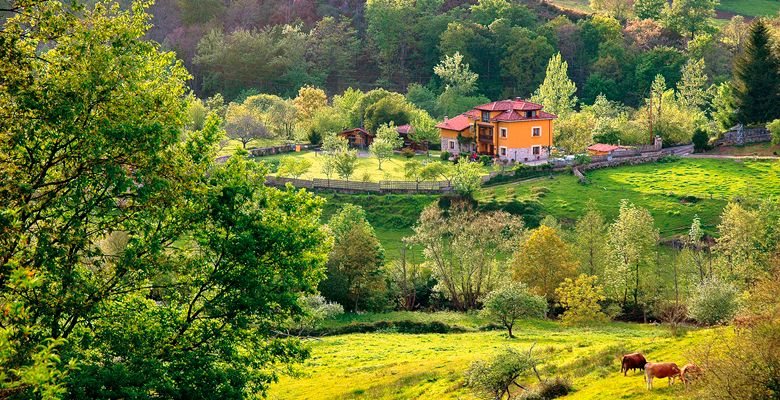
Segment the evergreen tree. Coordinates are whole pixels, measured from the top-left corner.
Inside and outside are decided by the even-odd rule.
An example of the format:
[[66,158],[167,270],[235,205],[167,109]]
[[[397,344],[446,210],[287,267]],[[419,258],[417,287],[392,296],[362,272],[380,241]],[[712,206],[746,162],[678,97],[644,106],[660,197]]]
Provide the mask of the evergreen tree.
[[560,116],[564,116],[572,112],[577,103],[576,90],[576,85],[569,78],[567,73],[568,69],[568,63],[561,58],[561,54],[559,53],[551,58],[548,64],[545,78],[543,83],[537,90],[531,100],[545,106],[545,110],[552,113]]
[[735,62],[734,75],[735,100],[737,111],[737,121],[746,124],[768,122],[780,117],[780,99],[778,91],[780,87],[780,65],[776,56],[771,49],[769,32],[765,22],[761,19],[757,19],[752,25],[749,37],[742,53]]

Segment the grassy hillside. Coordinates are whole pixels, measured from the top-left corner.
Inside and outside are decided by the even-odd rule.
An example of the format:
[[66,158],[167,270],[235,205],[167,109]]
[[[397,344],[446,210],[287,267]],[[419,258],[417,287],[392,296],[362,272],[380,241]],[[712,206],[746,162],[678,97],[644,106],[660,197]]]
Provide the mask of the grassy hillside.
[[[780,11],[780,1],[774,0],[721,0],[719,5],[715,10],[727,13],[743,15],[748,17],[765,16],[772,16],[776,14]],[[553,0],[550,2],[564,9],[569,9],[588,13],[593,11],[589,5],[589,0]],[[720,15],[719,18],[724,18],[729,17],[726,15]]]
[[[463,373],[472,361],[485,358],[507,346],[525,350],[536,342],[535,353],[542,360],[540,372],[544,376],[563,375],[572,379],[577,392],[565,398],[576,399],[618,398],[631,399],[668,399],[684,397],[687,393],[681,384],[668,388],[666,382],[657,382],[653,393],[646,392],[642,376],[637,372],[624,377],[619,372],[618,356],[631,351],[642,351],[650,360],[686,363],[691,357],[688,352],[694,348],[694,343],[702,343],[718,334],[731,334],[727,329],[693,331],[676,338],[671,336],[666,329],[658,326],[620,323],[612,323],[591,327],[567,327],[551,321],[523,321],[516,330],[517,339],[509,339],[503,331],[474,332],[451,334],[402,334],[391,332],[326,337],[310,341],[313,356],[304,366],[305,374],[298,378],[285,377],[271,388],[270,399],[410,399],[414,398],[475,399],[474,393],[462,385]],[[411,318],[446,321],[451,324],[478,326],[483,322],[477,317],[448,313],[424,314],[393,313],[390,319]],[[536,379],[526,375],[519,381],[532,385]],[[375,316],[357,318],[365,322],[384,317]],[[346,323],[354,319],[346,317],[339,323]]]
[[681,159],[676,161],[597,170],[586,173],[589,183],[582,186],[573,175],[561,175],[551,179],[540,179],[528,182],[501,185],[483,189],[478,198],[483,201],[509,201],[519,199],[536,199],[541,203],[543,211],[567,222],[573,221],[580,216],[589,199],[595,200],[597,206],[610,220],[617,216],[621,199],[625,199],[650,210],[663,237],[683,233],[689,226],[694,216],[699,215],[706,230],[713,232],[718,222],[720,212],[728,201],[738,196],[749,196],[767,198],[780,196],[780,162],[775,160],[759,161],[749,161],[725,159]]

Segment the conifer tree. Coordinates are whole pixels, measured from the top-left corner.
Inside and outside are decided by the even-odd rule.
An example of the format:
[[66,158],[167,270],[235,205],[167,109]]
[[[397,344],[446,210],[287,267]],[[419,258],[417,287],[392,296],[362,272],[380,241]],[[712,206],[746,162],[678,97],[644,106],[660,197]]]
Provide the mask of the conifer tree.
[[744,50],[735,62],[734,75],[735,102],[737,109],[737,118],[739,122],[746,124],[768,122],[780,117],[780,74],[778,70],[780,66],[776,55],[772,53],[769,31],[763,19],[757,19],[753,24]]

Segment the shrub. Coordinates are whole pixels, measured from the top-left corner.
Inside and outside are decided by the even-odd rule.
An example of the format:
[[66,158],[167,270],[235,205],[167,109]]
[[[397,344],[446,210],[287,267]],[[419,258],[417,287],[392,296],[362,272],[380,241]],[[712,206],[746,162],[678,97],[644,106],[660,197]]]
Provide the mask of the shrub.
[[407,158],[411,158],[415,156],[416,152],[412,149],[407,147],[408,148],[403,148],[401,151],[401,155]]
[[690,301],[689,313],[692,318],[700,323],[708,325],[714,325],[723,323],[733,318],[738,308],[737,290],[733,285],[714,278],[705,281],[696,287]]
[[780,119],[776,119],[770,123],[766,126],[770,133],[772,138],[772,143],[778,145],[780,144]]
[[317,130],[310,130],[307,134],[307,139],[312,145],[316,146],[320,146],[322,143],[323,137],[321,133]]
[[567,278],[555,291],[559,299],[559,303],[565,310],[561,318],[564,323],[582,323],[604,321],[608,318],[602,311],[599,302],[606,299],[602,286],[596,284],[598,277],[582,274],[574,280]]
[[549,400],[565,396],[573,391],[573,386],[570,380],[559,376],[554,377],[556,378],[545,380],[531,390],[524,393],[520,398],[524,400]]
[[592,159],[590,155],[588,154],[576,154],[574,158],[574,163],[577,165],[586,165],[590,163]]
[[485,299],[483,313],[488,317],[501,323],[508,331],[509,337],[514,338],[512,329],[516,320],[525,317],[544,317],[547,311],[547,303],[544,297],[535,295],[529,292],[527,286],[521,283],[512,283],[507,286],[493,291],[488,294]]
[[465,385],[485,394],[490,395],[497,399],[502,398],[508,393],[512,385],[517,385],[516,380],[527,371],[534,368],[535,364],[533,359],[530,354],[523,353],[511,348],[507,348],[489,360],[480,360],[472,362],[465,374]]
[[440,155],[440,157],[441,161],[449,161],[451,154],[447,151],[442,151]]
[[478,161],[481,163],[485,166],[491,166],[493,163],[493,158],[487,155],[480,155]]
[[692,141],[694,145],[694,151],[699,152],[705,151],[709,149],[709,135],[705,130],[701,129],[697,129],[694,133],[692,137]]

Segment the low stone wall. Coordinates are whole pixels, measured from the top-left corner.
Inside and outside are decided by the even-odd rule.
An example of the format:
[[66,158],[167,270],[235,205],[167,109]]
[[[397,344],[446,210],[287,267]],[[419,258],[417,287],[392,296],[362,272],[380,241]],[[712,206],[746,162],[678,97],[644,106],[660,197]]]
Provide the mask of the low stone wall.
[[764,127],[759,127],[755,128],[746,128],[742,129],[741,134],[738,129],[729,131],[724,133],[722,138],[717,140],[714,144],[715,146],[730,145],[740,145],[752,143],[767,142],[771,141],[771,133]]
[[270,147],[258,148],[247,149],[251,156],[255,157],[259,157],[283,153],[287,153],[296,151],[296,147],[300,146],[301,150],[306,150],[314,147],[313,145],[307,144],[288,144],[284,145]]
[[693,145],[686,145],[684,146],[671,147],[654,152],[642,153],[641,155],[634,157],[613,158],[609,160],[593,162],[577,167],[578,170],[584,171],[602,168],[613,167],[628,165],[634,165],[646,163],[655,162],[664,157],[674,155],[681,155],[693,153]]

